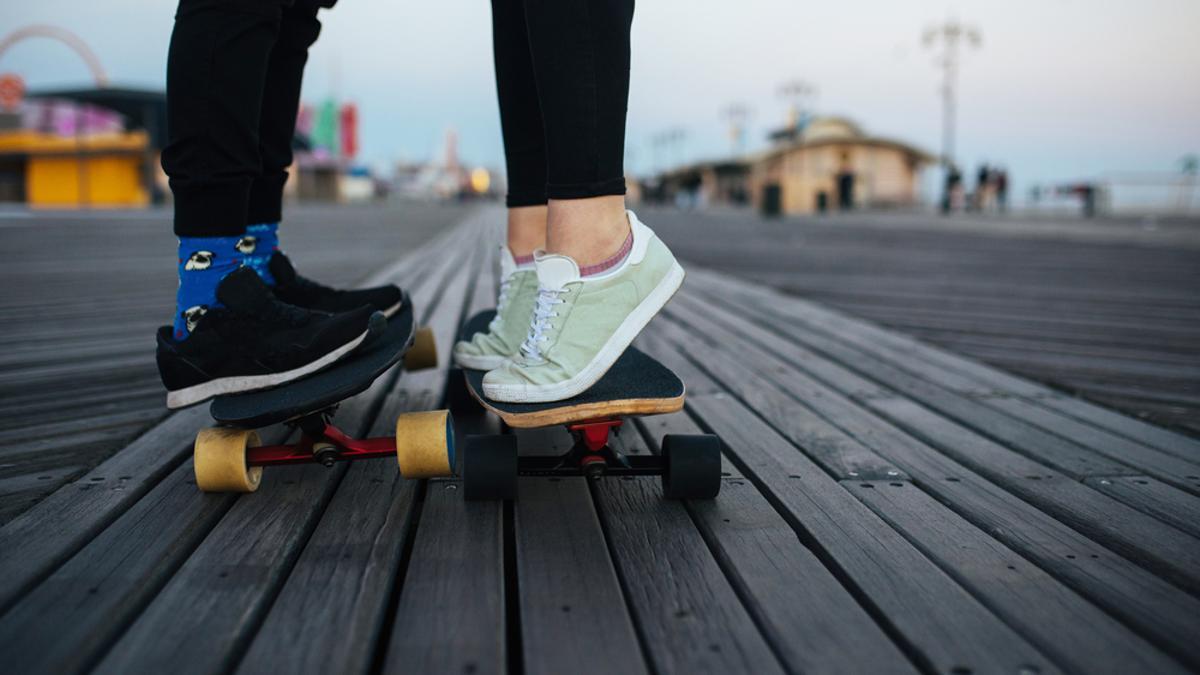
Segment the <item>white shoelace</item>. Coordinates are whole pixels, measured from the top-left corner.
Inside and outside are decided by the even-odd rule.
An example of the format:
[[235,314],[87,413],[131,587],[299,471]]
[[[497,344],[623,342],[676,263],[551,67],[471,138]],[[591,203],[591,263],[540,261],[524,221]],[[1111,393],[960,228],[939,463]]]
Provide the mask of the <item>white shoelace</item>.
[[521,351],[528,359],[542,361],[541,349],[540,345],[550,337],[546,334],[550,327],[550,319],[559,315],[553,308],[566,301],[558,296],[564,291],[543,288],[539,288],[537,300],[529,332],[520,347]]

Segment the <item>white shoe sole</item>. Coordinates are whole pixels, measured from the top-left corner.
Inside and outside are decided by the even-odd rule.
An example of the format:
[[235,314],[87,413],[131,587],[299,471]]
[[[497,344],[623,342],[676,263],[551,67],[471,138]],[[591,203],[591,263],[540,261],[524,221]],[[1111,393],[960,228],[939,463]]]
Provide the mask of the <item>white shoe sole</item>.
[[659,284],[629,315],[591,361],[576,375],[564,381],[547,385],[501,385],[484,383],[483,392],[485,397],[496,401],[525,403],[558,401],[570,398],[585,391],[602,378],[648,323],[670,300],[682,284],[685,274],[681,265],[677,261]]
[[167,397],[167,408],[178,409],[199,403],[216,396],[235,393],[241,393],[274,387],[316,372],[332,364],[358,347],[370,333],[369,327],[361,335],[342,346],[305,365],[283,372],[252,376],[236,376],[216,379],[190,387],[168,392]]
[[454,356],[454,360],[457,365],[462,368],[476,370],[493,370],[498,368],[509,358],[501,356],[473,355],[461,354],[455,351]]

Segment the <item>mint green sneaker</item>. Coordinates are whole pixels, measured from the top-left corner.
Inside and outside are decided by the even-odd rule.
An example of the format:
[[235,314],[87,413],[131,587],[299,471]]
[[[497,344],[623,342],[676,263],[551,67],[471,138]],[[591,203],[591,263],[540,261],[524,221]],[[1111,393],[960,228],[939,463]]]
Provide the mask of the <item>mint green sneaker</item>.
[[486,332],[476,334],[470,341],[459,341],[454,345],[453,354],[456,363],[463,368],[482,370],[491,370],[499,367],[508,358],[518,353],[520,345],[528,330],[528,321],[533,312],[537,291],[537,276],[533,265],[518,267],[508,247],[501,247],[501,283],[496,315],[489,325]]
[[568,256],[536,253],[537,295],[527,333],[518,353],[483,378],[483,392],[487,398],[509,402],[542,402],[562,400],[580,394],[600,379],[652,318],[663,308],[684,281],[684,271],[663,242],[631,212],[627,212],[633,235],[632,251],[620,265],[595,276],[581,277],[577,263]]

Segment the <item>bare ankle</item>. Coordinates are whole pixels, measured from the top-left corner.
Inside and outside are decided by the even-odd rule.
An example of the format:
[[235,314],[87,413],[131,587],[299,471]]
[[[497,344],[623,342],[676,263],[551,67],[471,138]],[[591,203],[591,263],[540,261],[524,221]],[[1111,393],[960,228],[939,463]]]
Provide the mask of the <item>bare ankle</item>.
[[546,205],[514,207],[508,210],[507,233],[507,245],[511,253],[516,257],[521,258],[532,255],[535,250],[546,247],[548,209]]
[[619,252],[629,235],[631,226],[626,215],[623,196],[607,196],[594,198],[573,200],[551,200],[549,211],[546,252],[567,255],[582,267],[595,265],[603,262]]

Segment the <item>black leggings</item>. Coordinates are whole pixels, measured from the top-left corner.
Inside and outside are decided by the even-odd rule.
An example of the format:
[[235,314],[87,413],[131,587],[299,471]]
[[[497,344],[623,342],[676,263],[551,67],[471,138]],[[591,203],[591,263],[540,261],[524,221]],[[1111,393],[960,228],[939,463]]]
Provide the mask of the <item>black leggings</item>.
[[508,178],[507,206],[514,207],[545,204],[548,199],[572,199],[625,194],[623,163],[630,62],[630,31],[634,7],[634,0],[492,0],[494,59]]
[[321,30],[316,15],[319,7],[330,6],[337,0],[180,0],[169,50],[167,68],[168,142],[162,153],[162,165],[169,178],[175,201],[175,233],[180,236],[235,236],[243,233],[247,224],[278,221],[281,217],[282,191],[292,159],[291,145],[298,110],[302,76],[309,49]]

